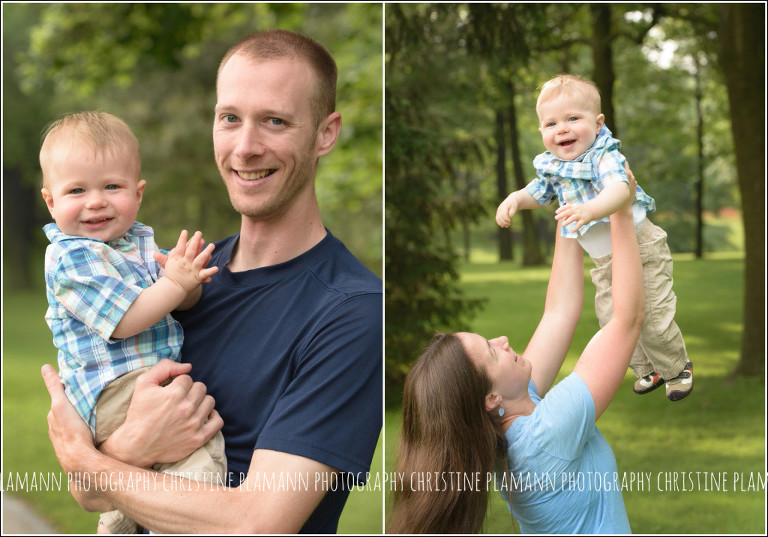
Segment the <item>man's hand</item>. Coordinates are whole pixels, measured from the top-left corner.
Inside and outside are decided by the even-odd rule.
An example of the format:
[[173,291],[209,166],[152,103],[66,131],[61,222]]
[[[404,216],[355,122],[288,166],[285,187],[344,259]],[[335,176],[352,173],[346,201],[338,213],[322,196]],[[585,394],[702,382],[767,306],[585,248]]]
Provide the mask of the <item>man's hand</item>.
[[54,448],[57,457],[65,473],[71,473],[83,470],[80,466],[83,458],[82,453],[91,450],[95,450],[91,433],[89,428],[66,397],[64,387],[55,369],[51,365],[45,364],[40,371],[51,399],[51,408],[47,417],[49,428],[49,436]]
[[187,231],[183,230],[180,234],[177,244],[166,257],[159,253],[155,258],[165,269],[164,276],[172,281],[188,293],[194,290],[202,283],[209,282],[212,275],[218,271],[218,267],[205,268],[211,258],[211,254],[215,247],[213,243],[209,244],[203,251],[202,247],[203,243],[202,235],[198,230],[188,242],[187,240]]
[[[89,428],[77,412],[66,396],[64,387],[55,369],[46,363],[40,371],[51,399],[51,408],[47,417],[49,428],[49,437],[62,469],[70,480],[70,492],[83,508],[90,511],[98,510],[107,511],[113,508],[106,500],[100,498],[96,492],[98,488],[95,475],[92,480],[89,472],[94,470],[90,462],[96,460],[99,455],[93,444],[92,436]],[[88,487],[80,487],[88,479]]]
[[[223,421],[214,407],[214,398],[206,394],[205,384],[194,382],[187,374],[191,369],[191,365],[179,363],[164,359],[138,378],[125,421],[100,447],[101,452],[132,465],[147,468],[156,463],[174,462],[185,457],[211,439],[223,427]],[[176,377],[168,384],[164,385],[171,377]]]
[[556,211],[555,219],[562,221],[563,228],[575,223],[574,231],[591,222],[595,219],[592,211],[587,204],[575,203],[559,207]]
[[497,225],[503,228],[506,228],[510,226],[511,220],[517,212],[519,204],[515,193],[512,193],[501,203],[497,209],[496,218]]

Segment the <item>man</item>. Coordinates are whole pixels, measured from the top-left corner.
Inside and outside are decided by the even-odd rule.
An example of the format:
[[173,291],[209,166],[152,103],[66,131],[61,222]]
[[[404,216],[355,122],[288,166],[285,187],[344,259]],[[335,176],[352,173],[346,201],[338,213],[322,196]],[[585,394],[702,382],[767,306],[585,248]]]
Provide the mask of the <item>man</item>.
[[[342,123],[335,109],[336,66],[328,51],[310,39],[281,29],[249,36],[229,50],[219,67],[213,135],[215,158],[233,206],[242,216],[240,233],[218,242],[211,264],[220,268],[195,309],[177,314],[186,334],[181,359],[191,364],[196,383],[186,375],[191,366],[162,361],[139,380],[125,423],[96,451],[82,421],[76,420],[53,368],[44,365],[42,373],[52,398],[48,432],[63,469],[84,484],[72,493],[89,510],[117,509],[154,532],[334,533],[350,487],[365,478],[381,427],[382,284],[323,226],[313,188],[318,159],[332,151]],[[184,456],[222,428],[229,466],[229,486],[203,485],[139,469]],[[91,476],[131,475],[133,482],[155,483],[148,487],[85,487]],[[166,388],[160,385],[176,376]]]

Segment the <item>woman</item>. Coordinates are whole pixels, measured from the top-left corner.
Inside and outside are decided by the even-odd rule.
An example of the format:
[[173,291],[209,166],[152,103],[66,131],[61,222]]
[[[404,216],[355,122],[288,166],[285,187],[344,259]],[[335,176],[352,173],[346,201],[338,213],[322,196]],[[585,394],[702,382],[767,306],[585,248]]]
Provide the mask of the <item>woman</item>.
[[[406,488],[395,491],[391,531],[435,533],[479,532],[494,482],[482,487],[467,487],[463,475],[497,475],[496,487],[509,489],[504,495],[523,532],[544,533],[626,533],[631,532],[620,491],[602,479],[613,479],[617,469],[612,450],[594,425],[621,385],[644,318],[643,279],[630,202],[611,217],[613,318],[588,343],[570,375],[550,389],[568,351],[582,309],[583,293],[582,250],[576,240],[560,238],[559,229],[543,316],[522,357],[510,349],[506,336],[490,340],[474,333],[439,334],[414,364],[406,380],[403,402],[403,428],[396,471],[405,476],[428,475],[441,486],[427,488],[425,478],[406,480]],[[459,475],[459,486],[449,480]]]

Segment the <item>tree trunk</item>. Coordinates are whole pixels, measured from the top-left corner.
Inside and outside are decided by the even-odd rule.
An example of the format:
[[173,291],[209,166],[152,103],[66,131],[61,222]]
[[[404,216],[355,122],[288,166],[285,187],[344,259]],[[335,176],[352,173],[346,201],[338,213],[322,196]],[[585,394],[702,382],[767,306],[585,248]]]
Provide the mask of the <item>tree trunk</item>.
[[[35,188],[24,183],[21,169],[16,167],[3,169],[3,221],[4,225],[3,240],[3,262],[4,280],[13,284],[6,286],[6,290],[13,290],[26,289],[32,287],[32,274],[38,274],[31,269],[30,251],[33,246],[39,243],[33,239],[33,233],[40,231],[35,215],[36,197],[37,193]],[[39,273],[42,276],[42,268]]]
[[696,218],[696,239],[695,256],[698,260],[702,258],[704,249],[703,240],[703,205],[704,171],[703,118],[701,105],[702,99],[702,94],[700,65],[698,60],[697,53],[694,53],[695,73],[695,98],[697,122],[697,142],[698,148],[696,194],[695,204]]
[[462,218],[461,223],[462,235],[463,239],[464,261],[468,263],[470,260],[471,246],[470,231],[470,227],[469,223],[466,218]]
[[765,35],[765,5],[726,3],[720,7],[719,62],[725,76],[730,107],[732,127],[745,236],[745,276],[744,327],[740,360],[733,373],[748,375],[765,375],[765,309],[765,216],[763,208],[765,197],[765,132],[765,54],[763,46]]
[[611,4],[590,4],[589,8],[592,24],[593,80],[600,90],[601,98],[602,112],[605,116],[605,124],[612,132],[614,137],[619,138],[615,112],[613,106],[613,89],[615,77],[612,61],[611,10]]
[[[511,79],[507,82],[510,98],[510,104],[508,108],[511,154],[517,190],[526,187],[525,175],[522,166],[517,133],[517,125],[515,105],[515,96],[516,92],[514,84]],[[523,265],[526,266],[544,264],[544,260],[538,240],[534,218],[532,211],[524,210],[517,213],[522,216],[523,228]]]
[[[506,166],[506,158],[504,128],[504,114],[500,111],[496,111],[496,141],[497,151],[496,172],[497,182],[497,199],[499,203],[506,198],[509,194],[507,183]],[[512,236],[510,228],[498,228],[499,256],[499,260],[513,260],[514,256],[512,248]]]

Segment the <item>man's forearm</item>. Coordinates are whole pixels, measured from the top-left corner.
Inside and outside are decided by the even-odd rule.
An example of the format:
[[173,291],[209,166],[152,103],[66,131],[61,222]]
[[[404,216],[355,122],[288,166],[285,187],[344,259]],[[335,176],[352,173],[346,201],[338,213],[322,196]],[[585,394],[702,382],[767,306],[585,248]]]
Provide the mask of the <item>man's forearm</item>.
[[[135,468],[103,456],[99,458],[98,467],[91,470],[101,475],[120,476],[125,486],[108,487],[100,493],[109,504],[151,531],[162,533],[295,533],[303,526],[324,495],[333,469],[308,459],[283,453],[257,450],[245,481],[238,488],[228,488],[222,483],[200,483],[175,476]],[[293,487],[280,484],[289,481],[302,484]],[[295,478],[304,475],[305,479]]]
[[89,511],[118,509],[128,517],[152,531],[160,533],[229,533],[239,531],[236,525],[242,521],[245,507],[238,505],[242,492],[236,489],[229,489],[220,484],[197,483],[175,476],[137,468],[100,454],[89,458],[88,469],[76,474],[76,480],[83,484],[79,487],[73,487],[75,495],[82,507]]

